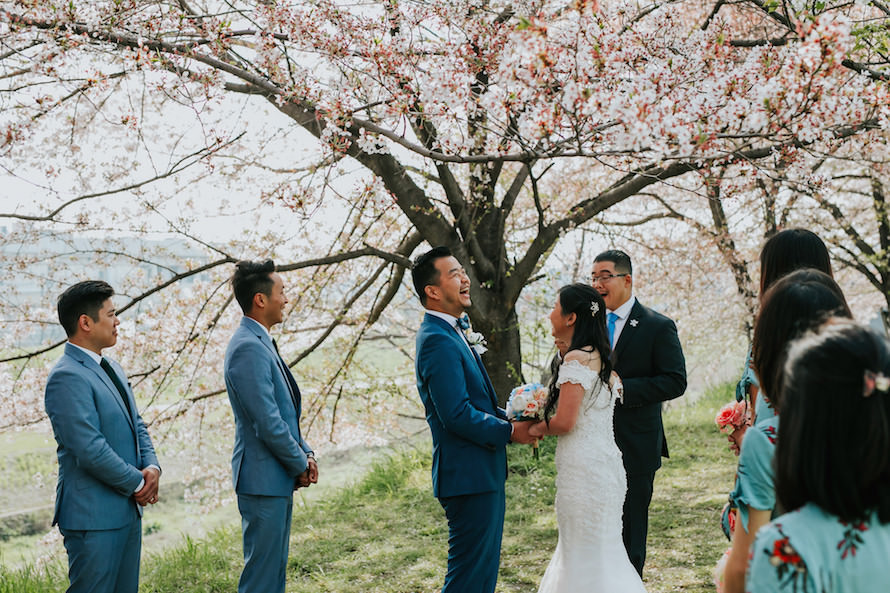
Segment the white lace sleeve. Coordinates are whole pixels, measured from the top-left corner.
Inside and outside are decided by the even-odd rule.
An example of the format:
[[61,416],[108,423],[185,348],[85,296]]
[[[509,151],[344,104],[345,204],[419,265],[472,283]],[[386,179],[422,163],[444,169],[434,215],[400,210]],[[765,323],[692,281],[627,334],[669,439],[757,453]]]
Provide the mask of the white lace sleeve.
[[572,360],[564,363],[560,366],[556,383],[558,387],[565,383],[579,384],[586,391],[592,388],[598,377],[597,373],[576,360]]

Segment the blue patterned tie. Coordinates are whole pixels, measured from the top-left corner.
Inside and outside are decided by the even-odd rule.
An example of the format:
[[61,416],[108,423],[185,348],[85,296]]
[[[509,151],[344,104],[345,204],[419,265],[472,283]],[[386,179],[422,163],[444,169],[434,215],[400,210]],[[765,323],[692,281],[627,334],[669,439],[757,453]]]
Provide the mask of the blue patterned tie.
[[610,343],[610,347],[614,349],[614,336],[616,327],[616,323],[619,317],[616,313],[610,312],[607,316],[607,327],[609,335]]
[[460,330],[464,331],[468,330],[470,326],[468,317],[465,315],[458,318],[457,319],[456,325]]

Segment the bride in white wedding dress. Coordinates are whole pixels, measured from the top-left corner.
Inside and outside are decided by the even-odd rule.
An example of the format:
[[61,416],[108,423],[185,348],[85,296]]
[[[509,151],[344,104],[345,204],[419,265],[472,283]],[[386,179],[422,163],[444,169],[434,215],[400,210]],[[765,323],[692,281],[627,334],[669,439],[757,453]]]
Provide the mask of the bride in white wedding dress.
[[556,452],[557,479],[556,510],[559,533],[557,546],[540,584],[539,593],[646,593],[642,581],[630,562],[622,540],[622,512],[626,489],[626,477],[620,452],[615,442],[613,428],[613,410],[616,396],[620,398],[620,383],[611,371],[609,340],[602,297],[587,284],[573,284],[560,289],[554,308],[550,315],[552,330],[563,361],[551,381],[550,398],[545,413],[549,420],[531,427],[530,434],[559,436]]

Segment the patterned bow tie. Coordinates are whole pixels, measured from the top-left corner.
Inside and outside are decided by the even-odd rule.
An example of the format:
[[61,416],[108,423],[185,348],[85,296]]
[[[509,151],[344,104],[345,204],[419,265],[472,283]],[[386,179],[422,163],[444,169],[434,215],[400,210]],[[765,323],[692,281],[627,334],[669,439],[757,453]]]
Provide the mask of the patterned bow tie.
[[456,325],[459,329],[464,330],[468,330],[470,326],[469,322],[468,317],[465,315],[457,319]]

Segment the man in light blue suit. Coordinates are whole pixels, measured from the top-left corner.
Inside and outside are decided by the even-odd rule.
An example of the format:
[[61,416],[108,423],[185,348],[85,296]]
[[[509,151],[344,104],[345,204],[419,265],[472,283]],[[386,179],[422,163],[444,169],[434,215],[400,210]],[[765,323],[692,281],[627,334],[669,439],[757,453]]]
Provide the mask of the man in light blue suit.
[[464,313],[471,305],[469,280],[462,266],[446,247],[437,247],[417,258],[412,268],[412,281],[426,313],[416,339],[415,366],[418,390],[423,403],[433,442],[433,461],[432,472],[433,492],[443,506],[449,526],[449,555],[443,593],[493,593],[497,582],[505,508],[506,446],[508,442],[531,443],[536,439],[528,435],[528,423],[510,423],[504,411],[498,407],[496,395],[478,353],[470,345],[463,332],[466,324]]
[[283,282],[271,260],[263,262],[239,262],[232,280],[234,295],[245,315],[228,346],[225,359],[225,381],[235,419],[236,431],[232,462],[234,486],[242,519],[243,551],[245,563],[239,582],[238,593],[284,593],[294,490],[317,483],[318,468],[313,451],[301,435],[299,424],[301,409],[300,391],[270,334],[271,327],[282,322],[287,301]]
[[118,321],[112,301],[113,288],[103,281],[85,281],[71,286],[57,299],[59,319],[68,336],[64,354],[50,373],[45,391],[45,408],[51,421],[56,441],[59,469],[53,525],[59,524],[69,559],[69,593],[137,593],[141,547],[141,526],[142,506],[157,503],[160,469],[148,432],[137,410],[132,390],[120,365],[102,355],[102,349],[116,345]]

